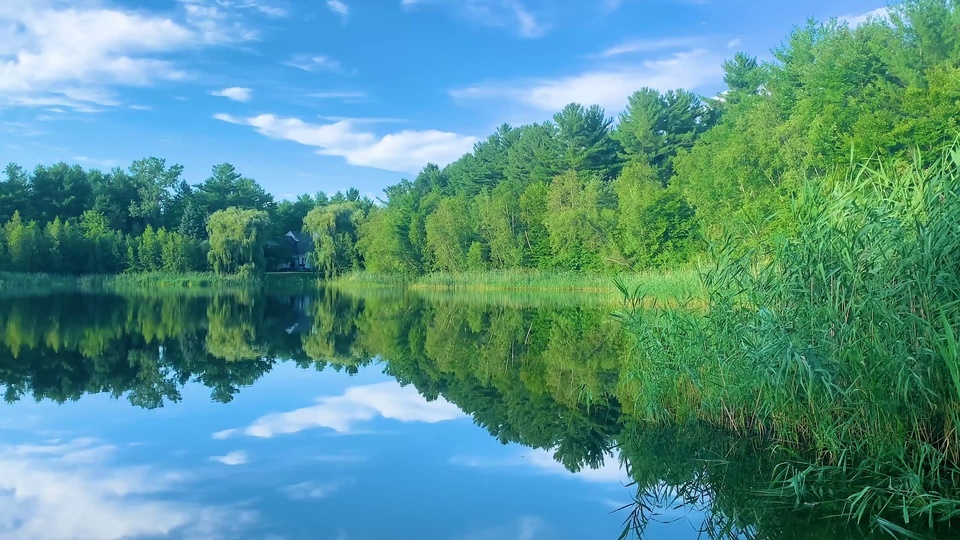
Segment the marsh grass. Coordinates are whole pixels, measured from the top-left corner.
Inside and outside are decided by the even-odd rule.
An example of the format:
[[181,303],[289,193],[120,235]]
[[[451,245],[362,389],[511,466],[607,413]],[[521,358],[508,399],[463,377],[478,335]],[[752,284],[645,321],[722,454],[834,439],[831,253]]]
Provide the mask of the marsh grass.
[[[649,422],[704,420],[733,430],[765,433],[784,448],[813,449],[817,459],[783,463],[770,494],[794,497],[798,504],[837,504],[839,514],[901,536],[903,526],[920,520],[933,526],[951,523],[960,515],[960,436],[960,364],[956,334],[960,318],[960,148],[955,148],[936,163],[897,168],[874,161],[833,182],[810,183],[801,191],[792,209],[795,227],[791,234],[744,253],[733,237],[716,247],[712,264],[699,270],[708,303],[704,312],[666,308],[646,310],[645,292],[621,281],[618,286],[627,303],[617,317],[636,338],[636,362],[621,376],[620,395],[626,407]],[[855,492],[844,491],[843,486],[859,486]]]
[[418,277],[393,276],[360,272],[348,274],[329,282],[333,287],[344,289],[383,288],[399,287],[417,291],[452,292],[465,292],[489,294],[508,292],[570,294],[598,297],[613,301],[619,300],[620,296],[615,285],[615,279],[619,279],[635,290],[641,291],[645,298],[673,302],[702,297],[700,282],[694,269],[627,273],[617,276],[532,270],[512,270],[453,273],[433,273]]
[[163,273],[70,276],[46,274],[0,273],[0,295],[6,297],[41,294],[78,292],[83,293],[105,292],[144,293],[154,294],[163,293],[216,294],[235,291],[265,290],[269,292],[304,291],[316,285],[315,281],[298,276],[276,276],[268,275],[261,278],[254,278],[239,276],[223,276],[211,273],[189,273],[185,274]]

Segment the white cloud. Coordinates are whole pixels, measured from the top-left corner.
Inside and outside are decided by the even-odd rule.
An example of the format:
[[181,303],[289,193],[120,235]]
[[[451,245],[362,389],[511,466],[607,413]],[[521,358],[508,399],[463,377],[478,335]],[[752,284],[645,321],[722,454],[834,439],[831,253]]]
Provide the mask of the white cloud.
[[223,440],[228,438],[235,434],[240,430],[237,429],[227,429],[213,434],[212,437],[217,440]]
[[258,32],[246,25],[238,12],[253,6],[227,0],[178,0],[182,5],[185,12],[185,19],[189,26],[195,29],[198,36],[203,43],[213,44],[220,43],[234,43],[258,39]]
[[694,91],[722,80],[722,58],[701,48],[689,51],[679,52],[665,58],[646,60],[637,64],[616,65],[565,77],[476,85],[451,91],[451,95],[459,99],[509,100],[536,109],[552,112],[558,111],[571,102],[578,102],[586,105],[599,104],[609,112],[622,110],[630,94],[644,87],[649,87],[662,91],[680,88]]
[[519,36],[525,38],[535,38],[543,36],[547,30],[547,26],[539,20],[537,16],[519,0],[401,0],[401,7],[414,8],[419,6],[438,5],[451,9],[459,16],[479,24],[496,27],[507,27],[515,29]]
[[176,536],[181,537],[213,538],[234,536],[255,518],[253,513],[164,500],[173,491],[182,488],[184,475],[145,467],[123,466],[113,463],[114,447],[89,439],[78,439],[73,441],[6,447],[0,447],[0,537],[13,540],[38,540],[48,538],[98,540],[118,540],[123,538]]
[[361,100],[367,98],[368,96],[367,92],[357,91],[328,91],[324,92],[318,92],[307,94],[307,97],[319,99],[331,99],[354,100]]
[[250,88],[240,87],[231,87],[216,91],[211,92],[212,95],[222,97],[241,102],[248,102],[252,97],[252,91]]
[[334,122],[346,121],[356,124],[371,124],[394,123],[402,123],[406,121],[400,118],[386,117],[349,117],[339,116],[319,115],[318,118],[329,121]]
[[443,166],[455,160],[471,149],[478,138],[459,134],[434,130],[417,131],[407,130],[381,136],[358,129],[358,123],[350,120],[343,120],[325,124],[308,123],[296,118],[286,118],[268,114],[245,118],[220,113],[213,116],[218,120],[253,127],[260,133],[273,139],[286,140],[318,148],[318,154],[344,158],[348,164],[402,172],[416,172],[429,162]]
[[508,3],[510,3],[516,18],[520,35],[525,38],[535,38],[540,37],[546,32],[546,28],[525,8],[517,1],[513,1]]
[[628,475],[621,465],[617,454],[607,458],[602,466],[596,469],[586,467],[575,473],[571,472],[553,458],[553,453],[540,449],[525,449],[522,454],[504,459],[492,459],[487,457],[467,456],[454,456],[451,460],[452,464],[473,468],[487,468],[520,467],[524,469],[534,468],[543,473],[562,476],[594,483],[618,483],[624,486],[630,482]]
[[81,163],[111,169],[120,165],[120,161],[113,159],[102,159],[92,158],[85,156],[74,156],[73,160]]
[[184,3],[192,3],[201,5],[205,4],[219,10],[234,11],[250,10],[268,17],[277,18],[282,18],[288,16],[289,12],[285,8],[278,6],[271,2],[262,0],[178,0]]
[[77,3],[63,0],[0,1],[0,105],[35,107],[64,107],[85,112],[94,112],[120,104],[112,88],[120,86],[149,86],[161,81],[184,80],[186,72],[169,59],[168,55],[195,47],[244,39],[250,36],[229,31],[225,27],[230,21],[221,9],[190,0],[184,3],[182,21],[170,16],[104,7],[92,2]]
[[337,61],[327,56],[321,55],[297,55],[283,64],[285,65],[310,72],[325,71],[331,71],[338,72],[343,71],[341,64]]
[[232,466],[242,465],[249,462],[248,455],[242,451],[233,451],[221,456],[214,456],[209,459],[211,460],[225,465]]
[[345,22],[349,15],[349,6],[341,0],[327,0],[326,4],[329,9],[340,16]]
[[675,38],[651,39],[636,40],[625,42],[607,49],[595,56],[602,58],[606,58],[623,55],[658,51],[666,49],[673,49],[689,47],[701,41],[701,38],[691,37],[679,37]]
[[242,430],[243,435],[261,438],[271,438],[278,435],[294,433],[316,428],[328,428],[340,433],[351,433],[357,423],[369,421],[379,416],[404,422],[436,423],[464,417],[459,409],[442,398],[429,402],[419,394],[413,386],[402,387],[394,381],[348,388],[343,395],[319,398],[316,405],[288,412],[272,414],[261,417]]
[[881,7],[862,14],[849,14],[838,17],[838,21],[842,23],[846,23],[851,27],[856,27],[866,22],[872,18],[887,19],[889,15],[889,9],[886,7]]

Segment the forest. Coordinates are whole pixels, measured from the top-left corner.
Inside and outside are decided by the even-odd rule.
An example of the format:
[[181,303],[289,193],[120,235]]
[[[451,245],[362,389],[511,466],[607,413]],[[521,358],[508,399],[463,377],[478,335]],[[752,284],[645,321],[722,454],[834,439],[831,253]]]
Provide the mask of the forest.
[[424,275],[429,273],[516,269],[557,270],[605,274],[683,266],[726,234],[734,233],[739,244],[748,247],[794,229],[789,208],[811,182],[826,187],[847,175],[851,164],[880,161],[894,168],[909,168],[950,146],[960,134],[960,6],[956,0],[909,0],[892,6],[887,14],[853,27],[840,21],[812,22],[796,27],[765,62],[740,52],[723,64],[726,91],[708,98],[686,90],[637,89],[616,119],[599,107],[572,103],[544,122],[515,127],[504,125],[456,161],[442,168],[429,163],[413,180],[404,179],[384,190],[384,199],[374,202],[353,189],[330,196],[322,192],[280,202],[229,164],[216,165],[207,180],[192,185],[183,178],[183,167],[152,157],[106,173],[61,163],[28,171],[17,165],[7,165],[0,193],[0,271],[72,274],[211,271],[224,274],[260,274],[288,256],[271,241],[289,231],[307,231],[313,238],[312,267],[326,278],[361,269],[378,274]]

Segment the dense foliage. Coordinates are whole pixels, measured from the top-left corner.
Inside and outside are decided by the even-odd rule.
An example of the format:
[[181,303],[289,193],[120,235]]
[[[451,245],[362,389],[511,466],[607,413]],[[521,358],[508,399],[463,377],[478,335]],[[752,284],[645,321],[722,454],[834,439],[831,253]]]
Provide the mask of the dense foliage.
[[117,168],[107,173],[59,163],[51,167],[38,166],[29,174],[17,165],[7,165],[5,180],[0,183],[0,271],[39,272],[58,274],[110,274],[124,272],[157,272],[178,273],[213,270],[219,273],[259,273],[288,259],[280,240],[287,231],[299,232],[309,211],[351,204],[363,210],[373,205],[355,190],[328,196],[322,192],[278,202],[252,179],[244,177],[228,164],[216,165],[207,181],[192,186],[181,178],[182,166],[169,166],[160,158],[137,160],[127,170]]
[[908,0],[892,7],[886,18],[876,18],[854,27],[834,20],[795,28],[767,63],[741,53],[724,63],[726,91],[712,99],[683,90],[638,89],[614,123],[600,107],[571,104],[545,122],[517,127],[503,125],[470,152],[444,168],[429,164],[414,178],[386,188],[382,206],[361,198],[356,190],[329,198],[322,193],[277,203],[255,181],[241,176],[228,164],[219,165],[205,182],[192,186],[181,179],[182,168],[153,157],[135,162],[128,170],[88,171],[62,164],[38,167],[30,174],[11,164],[0,186],[0,223],[6,223],[0,243],[11,255],[0,258],[0,270],[83,272],[204,269],[208,259],[207,219],[227,207],[267,212],[266,234],[257,235],[265,254],[260,269],[285,257],[266,243],[288,231],[307,229],[314,238],[313,266],[326,277],[361,268],[380,273],[418,274],[475,270],[529,268],[598,273],[675,266],[693,257],[724,230],[750,231],[743,241],[750,244],[791,227],[786,209],[802,184],[874,154],[898,159],[941,148],[956,138],[960,124],[960,4],[955,0]]

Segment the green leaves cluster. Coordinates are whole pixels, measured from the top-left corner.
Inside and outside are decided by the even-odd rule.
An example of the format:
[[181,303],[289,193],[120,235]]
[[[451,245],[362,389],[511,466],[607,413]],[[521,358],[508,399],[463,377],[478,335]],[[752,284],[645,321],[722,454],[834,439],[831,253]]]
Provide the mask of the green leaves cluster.
[[[387,187],[381,206],[359,196],[356,189],[329,197],[321,192],[278,203],[257,184],[227,164],[216,165],[207,181],[193,186],[181,179],[182,168],[151,157],[106,174],[60,163],[28,172],[11,164],[0,186],[0,223],[7,223],[18,211],[25,228],[17,229],[8,265],[29,270],[43,269],[44,258],[25,246],[40,242],[46,226],[60,220],[47,237],[60,237],[89,210],[104,217],[108,229],[126,237],[141,237],[150,228],[206,242],[208,217],[229,208],[264,212],[269,219],[257,241],[307,229],[315,248],[310,261],[326,277],[357,269],[396,274],[515,268],[610,272],[681,265],[702,251],[705,241],[733,231],[751,244],[792,227],[787,209],[801,184],[824,177],[852,162],[880,154],[905,162],[915,153],[939,150],[960,135],[960,9],[956,0],[906,0],[890,8],[888,18],[875,18],[853,28],[834,20],[795,28],[767,63],[739,52],[723,64],[727,89],[714,99],[680,89],[663,92],[645,87],[632,94],[615,123],[601,107],[571,103],[546,122],[515,127],[504,124],[467,154],[444,168],[429,164],[415,178]],[[261,264],[258,247],[240,258],[213,255],[220,270],[233,271],[251,262],[261,269],[283,259],[284,254],[270,249]],[[128,245],[120,247],[128,268],[157,265],[152,254],[144,264]]]

